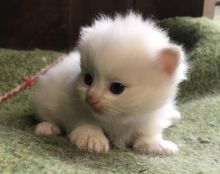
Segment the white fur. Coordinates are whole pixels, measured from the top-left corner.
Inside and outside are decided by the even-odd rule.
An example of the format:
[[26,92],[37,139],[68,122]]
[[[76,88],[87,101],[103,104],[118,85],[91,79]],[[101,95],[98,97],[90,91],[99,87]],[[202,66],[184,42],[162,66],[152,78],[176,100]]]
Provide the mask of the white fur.
[[[124,17],[119,15],[113,19],[106,17],[101,17],[94,22],[92,26],[88,27],[82,28],[78,47],[79,51],[72,52],[67,58],[47,72],[47,74],[41,77],[37,88],[33,96],[33,99],[37,114],[42,121],[46,121],[64,127],[68,134],[72,143],[76,145],[79,149],[100,153],[107,152],[109,148],[109,139],[115,146],[123,148],[130,144],[138,151],[145,153],[150,153],[162,155],[167,154],[175,154],[178,150],[176,144],[162,139],[162,131],[181,117],[175,106],[175,99],[178,85],[185,77],[187,66],[182,48],[170,41],[166,33],[160,29],[152,22],[147,20],[143,20],[140,15],[130,13]],[[172,74],[167,74],[163,70],[162,57],[162,50],[168,49],[177,61],[176,65],[172,67]],[[94,96],[99,100],[101,107],[101,113],[93,111],[89,105],[85,102],[88,94]],[[127,86],[123,92],[119,95],[114,95],[109,91],[109,87],[112,82],[119,82]],[[83,80],[84,73],[90,73],[93,77],[93,82],[91,86],[86,85]],[[37,129],[37,133],[42,132]]]
[[47,122],[45,121],[40,123],[36,126],[35,133],[38,135],[57,135],[61,134],[61,131],[59,127],[53,123],[51,122]]

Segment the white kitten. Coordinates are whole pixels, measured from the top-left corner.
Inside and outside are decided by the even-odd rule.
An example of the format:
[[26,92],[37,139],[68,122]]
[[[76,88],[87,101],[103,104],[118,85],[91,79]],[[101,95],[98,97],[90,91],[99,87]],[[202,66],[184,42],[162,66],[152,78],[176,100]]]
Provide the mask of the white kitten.
[[102,17],[96,20],[91,27],[82,28],[81,33],[81,37],[78,46],[79,52],[75,51],[64,60],[41,77],[33,98],[37,113],[40,118],[43,122],[39,123],[36,128],[36,133],[42,135],[56,135],[60,133],[60,126],[66,130],[71,142],[76,145],[79,149],[99,153],[103,153],[109,151],[109,142],[118,147],[123,148],[130,145],[139,152],[150,154],[166,155],[175,154],[178,150],[177,146],[173,143],[162,139],[162,131],[173,123],[172,122],[180,118],[179,112],[175,109],[175,98],[177,91],[177,86],[185,77],[187,66],[185,60],[184,53],[181,47],[170,42],[169,38],[165,32],[158,28],[150,21],[144,21],[138,14],[130,13],[124,17],[118,15],[113,19],[106,17]]

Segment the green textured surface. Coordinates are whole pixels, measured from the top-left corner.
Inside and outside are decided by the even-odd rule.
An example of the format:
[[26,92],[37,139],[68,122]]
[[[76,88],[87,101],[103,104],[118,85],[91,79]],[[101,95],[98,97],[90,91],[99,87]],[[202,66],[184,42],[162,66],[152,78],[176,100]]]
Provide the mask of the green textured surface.
[[[134,173],[167,174],[192,173],[200,174],[204,173],[213,174],[218,174],[220,171],[220,136],[220,85],[219,77],[220,73],[220,26],[206,19],[175,18],[162,21],[161,25],[169,29],[172,38],[184,44],[190,52],[189,60],[191,65],[190,77],[188,81],[183,83],[179,97],[180,102],[179,106],[182,113],[183,119],[180,123],[165,132],[165,136],[177,143],[180,148],[179,154],[172,157],[155,157],[137,154],[130,150],[124,151],[114,149],[104,155],[93,155],[77,151],[64,137],[38,137],[33,134],[33,129],[36,122],[33,117],[33,112],[30,104],[29,97],[32,90],[28,90],[6,103],[0,106],[0,173],[52,173],[70,173],[89,174],[98,173],[102,174],[113,173],[122,173],[127,174]],[[21,77],[29,75],[33,73],[53,60],[60,55],[59,53],[39,50],[31,51],[17,51],[0,49],[0,94],[12,88],[22,81]]]

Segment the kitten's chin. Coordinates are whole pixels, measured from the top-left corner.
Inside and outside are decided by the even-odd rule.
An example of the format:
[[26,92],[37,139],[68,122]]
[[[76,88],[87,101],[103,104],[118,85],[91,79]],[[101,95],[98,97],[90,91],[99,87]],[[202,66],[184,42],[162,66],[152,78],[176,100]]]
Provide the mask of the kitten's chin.
[[86,105],[91,113],[92,113],[93,116],[99,118],[103,117],[104,114],[105,116],[105,112],[103,108],[99,107],[93,107],[87,104]]
[[90,110],[93,116],[99,120],[107,120],[105,119],[109,120],[106,118],[110,118],[115,116],[116,115],[112,116],[114,115],[110,113],[104,109],[102,109],[94,108],[90,107]]
[[98,114],[99,115],[103,114],[104,110],[103,112],[103,109],[95,108],[90,107],[91,112],[94,114]]
[[107,115],[106,114],[103,110],[95,110],[91,109],[91,112],[94,118],[101,121],[102,120],[106,120],[106,118],[110,117]]

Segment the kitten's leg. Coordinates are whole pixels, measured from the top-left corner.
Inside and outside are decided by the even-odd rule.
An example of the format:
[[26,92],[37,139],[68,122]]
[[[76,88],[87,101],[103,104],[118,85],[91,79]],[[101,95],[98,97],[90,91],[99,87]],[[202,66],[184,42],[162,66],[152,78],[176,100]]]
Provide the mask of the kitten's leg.
[[159,115],[161,121],[162,119],[165,124],[166,121],[167,125],[164,127],[168,127],[171,126],[171,125],[176,123],[180,121],[181,117],[181,116],[180,112],[177,109],[174,103],[175,102],[171,102],[167,104],[162,107],[159,111],[160,112],[156,114]]
[[107,138],[99,127],[87,124],[85,124],[79,126],[72,131],[69,136],[70,141],[74,144],[81,150],[97,153],[106,153],[109,149],[109,142]]
[[[140,128],[139,132],[133,146],[136,150],[142,153],[148,154],[163,155],[171,155],[175,154],[179,151],[178,150],[177,146],[173,143],[162,138],[162,133],[164,129],[168,127],[171,123],[172,115],[174,112],[159,112],[147,120],[146,124],[142,129]],[[174,115],[173,119],[174,118],[178,117],[178,115]]]
[[35,131],[35,133],[38,135],[57,135],[61,134],[61,129],[55,124],[51,122],[50,122],[45,121],[40,123],[36,126]]
[[140,136],[135,142],[133,146],[138,152],[147,154],[160,155],[173,155],[177,153],[178,151],[178,147],[173,142],[165,140],[163,140],[161,134],[157,135],[153,136],[155,137],[144,136]]

